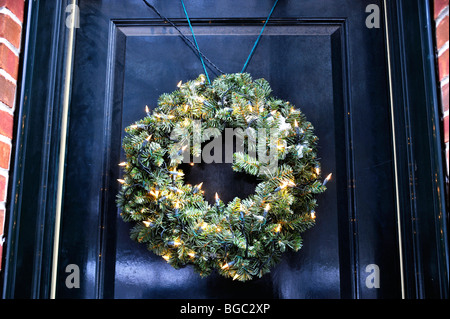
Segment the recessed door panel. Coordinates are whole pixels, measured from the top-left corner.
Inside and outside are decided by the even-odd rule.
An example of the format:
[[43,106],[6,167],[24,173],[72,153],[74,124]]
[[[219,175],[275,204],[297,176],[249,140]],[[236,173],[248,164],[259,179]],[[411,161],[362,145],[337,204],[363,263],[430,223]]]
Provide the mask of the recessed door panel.
[[[145,116],[144,106],[155,107],[161,94],[175,90],[178,82],[196,78],[203,70],[197,54],[172,27],[160,19],[140,1],[80,1],[80,26],[76,35],[73,79],[59,266],[59,278],[65,278],[66,264],[79,264],[82,281],[80,290],[67,289],[62,279],[58,281],[57,297],[172,298],[374,298],[401,296],[400,286],[389,105],[386,67],[387,63],[383,29],[368,29],[365,24],[365,1],[282,1],[267,26],[247,70],[255,78],[264,78],[269,81],[276,97],[289,101],[304,112],[319,138],[318,154],[321,159],[323,175],[332,172],[334,177],[325,193],[318,196],[317,225],[304,234],[304,247],[297,253],[288,252],[270,274],[247,283],[238,283],[215,274],[203,279],[188,266],[177,270],[129,238],[130,225],[122,221],[115,203],[121,171],[117,164],[124,159],[121,144],[125,127]],[[204,54],[224,72],[232,73],[240,71],[262,27],[261,18],[268,14],[273,1],[226,1],[213,5],[200,0],[187,2],[199,46]],[[218,192],[232,198],[240,188],[251,192],[251,183],[238,180],[227,164],[219,164],[205,173],[193,172],[186,178],[205,180],[205,192]],[[167,1],[158,8],[177,24],[187,37],[191,35],[178,1]],[[378,288],[367,285],[373,272],[367,272],[366,265],[378,265],[380,284]],[[211,78],[219,75],[215,69],[209,69]]]

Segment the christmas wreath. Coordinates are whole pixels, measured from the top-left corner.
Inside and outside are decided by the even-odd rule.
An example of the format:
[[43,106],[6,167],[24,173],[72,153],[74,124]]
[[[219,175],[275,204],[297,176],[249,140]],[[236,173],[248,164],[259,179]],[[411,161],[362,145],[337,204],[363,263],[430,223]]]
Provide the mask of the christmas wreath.
[[[297,251],[302,247],[301,233],[315,225],[316,194],[323,192],[331,174],[324,181],[320,181],[320,166],[316,153],[317,138],[313,133],[313,127],[301,111],[293,107],[290,103],[272,97],[270,85],[263,79],[254,80],[246,73],[220,75],[210,85],[202,74],[195,80],[178,84],[178,89],[172,93],[160,95],[158,107],[151,111],[146,107],[147,116],[125,129],[127,134],[123,140],[123,148],[126,155],[126,162],[120,163],[124,170],[123,178],[118,180],[122,185],[116,200],[124,221],[134,223],[131,233],[131,239],[147,245],[148,249],[165,259],[169,264],[176,268],[191,264],[201,276],[207,276],[215,269],[222,275],[242,282],[264,275],[278,262],[286,249]],[[216,192],[215,203],[210,203],[205,199],[201,184],[193,186],[185,183],[183,170],[179,168],[187,156],[199,157],[201,150],[200,143],[190,143],[191,138],[198,129],[209,130],[209,134],[202,134],[199,142],[204,142],[221,134],[227,128],[234,129],[237,135],[242,134],[243,151],[235,151],[231,165],[234,171],[246,173],[257,177],[259,182],[253,194],[243,199],[237,197],[225,204]]]

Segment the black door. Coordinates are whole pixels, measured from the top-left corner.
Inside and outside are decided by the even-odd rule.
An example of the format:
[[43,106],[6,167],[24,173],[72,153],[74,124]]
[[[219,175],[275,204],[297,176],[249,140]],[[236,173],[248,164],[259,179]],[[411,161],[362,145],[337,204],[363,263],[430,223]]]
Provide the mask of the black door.
[[[394,171],[385,32],[383,21],[383,3],[379,0],[280,0],[247,69],[254,79],[265,78],[272,86],[274,95],[300,108],[312,123],[319,138],[319,155],[324,173],[333,172],[327,191],[318,197],[317,225],[304,234],[304,247],[297,253],[286,252],[281,263],[269,274],[252,282],[238,283],[215,275],[202,279],[189,267],[177,270],[129,238],[130,226],[121,220],[115,202],[121,170],[117,164],[123,160],[121,145],[125,127],[144,116],[144,105],[154,107],[160,94],[174,91],[178,82],[196,78],[203,70],[197,54],[179,35],[175,29],[161,19],[140,0],[78,0],[80,23],[76,31],[71,99],[58,265],[56,298],[241,298],[401,298],[401,279],[394,178]],[[201,51],[224,72],[233,73],[240,71],[273,4],[273,0],[224,1],[186,0],[186,4]],[[190,38],[190,31],[179,0],[152,1],[160,12],[172,20]],[[80,288],[68,288],[65,283],[66,265],[76,264],[80,270]],[[370,3],[379,9],[380,28],[366,26],[367,16],[378,11],[365,11]],[[233,184],[233,174],[225,174],[218,186],[222,193],[241,187]],[[212,182],[214,174],[205,174],[205,183]],[[209,69],[211,77],[217,76],[214,69]]]

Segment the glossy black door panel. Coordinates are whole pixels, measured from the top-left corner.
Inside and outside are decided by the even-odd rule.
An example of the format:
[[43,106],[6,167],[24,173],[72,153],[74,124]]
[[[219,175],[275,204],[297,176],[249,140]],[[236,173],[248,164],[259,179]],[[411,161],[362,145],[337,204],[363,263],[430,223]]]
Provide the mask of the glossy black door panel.
[[[311,254],[312,261],[301,261],[301,254],[291,256],[291,261],[284,264],[281,271],[275,271],[273,275],[251,283],[239,284],[220,279],[216,276],[202,280],[188,268],[176,272],[160,258],[148,253],[145,248],[128,241],[128,226],[118,219],[117,226],[119,233],[117,247],[115,297],[160,297],[165,295],[173,297],[205,297],[217,295],[217,297],[248,296],[250,289],[255,297],[272,297],[274,293],[281,296],[295,294],[295,289],[283,287],[285,282],[298,286],[314,273],[320,276],[325,271],[321,268],[325,264],[329,266],[327,277],[328,287],[322,291],[314,292],[318,296],[339,297],[339,251],[338,242],[329,242],[323,250],[326,261]],[[310,24],[273,27],[267,34],[253,63],[265,65],[267,70],[262,71],[257,68],[254,73],[249,69],[255,77],[268,75],[269,82],[273,78],[275,94],[305,106],[304,111],[313,123],[322,120],[324,129],[317,128],[319,134],[327,138],[327,127],[333,127],[334,118],[326,115],[334,113],[333,80],[331,57],[334,49],[339,56],[341,52],[332,47],[331,38],[335,32],[339,32],[341,25],[334,21],[323,25]],[[168,35],[172,30],[163,25],[134,27],[130,33],[127,26],[117,28],[127,36],[126,47],[117,47],[116,50],[125,50],[125,70],[123,83],[117,83],[119,91],[123,86],[123,105],[121,129],[112,133],[117,153],[122,136],[123,128],[143,116],[143,105],[149,102],[154,106],[159,95],[173,90],[179,79],[188,80],[189,76],[200,72],[197,55],[189,50],[183,59],[177,59],[178,52],[185,50],[185,43],[177,36]],[[213,27],[196,27],[196,31],[199,43],[207,43],[206,37],[210,37],[209,41],[214,41],[214,46],[205,46],[211,56],[219,56],[226,47],[239,48],[239,42],[251,42],[259,32],[260,28],[251,26],[224,26]],[[338,239],[336,196],[328,196],[332,208],[326,209],[326,204],[318,210],[321,220],[316,230],[317,234],[307,234],[305,250],[314,248],[313,242],[321,242],[319,232],[325,233]],[[226,163],[210,172],[211,176],[205,176],[205,192],[225,194],[232,191],[234,174]],[[291,52],[302,52],[303,59],[287,59],[284,63],[287,69],[307,70],[310,65],[315,65],[310,70],[291,74],[279,71],[280,65],[258,61],[258,57],[273,56],[270,51],[276,51],[280,46]],[[324,170],[335,171],[333,134],[330,134],[330,143],[323,142],[323,147],[329,150],[333,159],[328,162],[324,161]],[[292,267],[297,268],[296,264],[316,266],[316,270],[299,267],[304,274],[292,276]],[[219,62],[229,66],[237,58],[226,56]],[[131,281],[140,288],[131,295],[128,287]],[[319,99],[314,95],[303,93],[314,89],[318,93]],[[169,46],[176,54],[164,54]],[[197,176],[190,176],[192,184],[197,183]],[[207,188],[213,179],[214,190]],[[284,279],[284,273],[289,274],[291,280]],[[306,297],[301,289],[296,295]],[[167,83],[161,83],[161,77],[168,79]],[[150,28],[152,36],[144,36]],[[345,171],[345,161],[339,163]],[[186,71],[185,64],[194,68]],[[340,151],[345,152],[344,142]],[[186,291],[197,291],[191,295]],[[314,52],[322,52],[318,57]],[[130,271],[136,275],[130,277]],[[344,115],[341,107],[340,116]],[[113,180],[121,176],[115,175]],[[144,278],[139,276],[145,272]],[[239,61],[246,57],[242,55]],[[271,72],[273,66],[276,72]]]
[[[195,78],[203,71],[197,55],[170,26],[159,19],[139,0],[112,0],[104,1],[80,0],[80,26],[76,34],[73,78],[60,252],[57,297],[164,298],[384,298],[401,296],[390,112],[388,93],[387,61],[383,29],[369,29],[365,27],[366,5],[376,3],[382,8],[380,1],[280,1],[247,70],[255,78],[264,77],[272,85],[274,95],[290,102],[301,109],[313,124],[319,139],[319,153],[324,174],[333,171],[334,177],[327,191],[318,198],[317,225],[304,235],[304,247],[297,253],[287,253],[272,273],[250,283],[237,283],[215,275],[202,279],[188,267],[176,270],[138,244],[129,239],[129,225],[122,222],[115,204],[120,169],[117,165],[123,158],[121,143],[125,127],[144,116],[144,105],[155,107],[159,95],[175,90],[177,82]],[[260,20],[268,14],[273,2],[263,0],[210,2],[198,0],[186,2],[201,50],[226,73],[239,72],[262,26]],[[185,34],[190,35],[179,1],[154,1],[158,9],[175,22]],[[65,267],[69,264],[79,264],[82,277],[80,290],[67,289],[64,283]],[[233,174],[223,165],[208,179],[213,180],[220,174],[221,180],[214,185],[224,194],[233,182]],[[366,267],[375,263],[380,269],[380,288],[366,288]]]

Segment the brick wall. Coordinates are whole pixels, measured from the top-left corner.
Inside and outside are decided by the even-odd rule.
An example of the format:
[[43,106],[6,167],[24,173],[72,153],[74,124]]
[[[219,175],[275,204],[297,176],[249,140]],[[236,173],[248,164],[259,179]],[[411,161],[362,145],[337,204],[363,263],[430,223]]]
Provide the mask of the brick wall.
[[437,53],[438,69],[441,94],[444,131],[443,133],[446,150],[447,168],[447,176],[449,172],[449,0],[434,0],[434,14],[436,29],[436,39]]
[[[24,15],[24,0],[0,0],[0,258],[2,255],[5,209],[11,152],[11,148],[13,135],[13,129],[16,94],[19,66],[19,55],[21,47],[22,24]],[[0,271],[2,267],[0,259]]]

